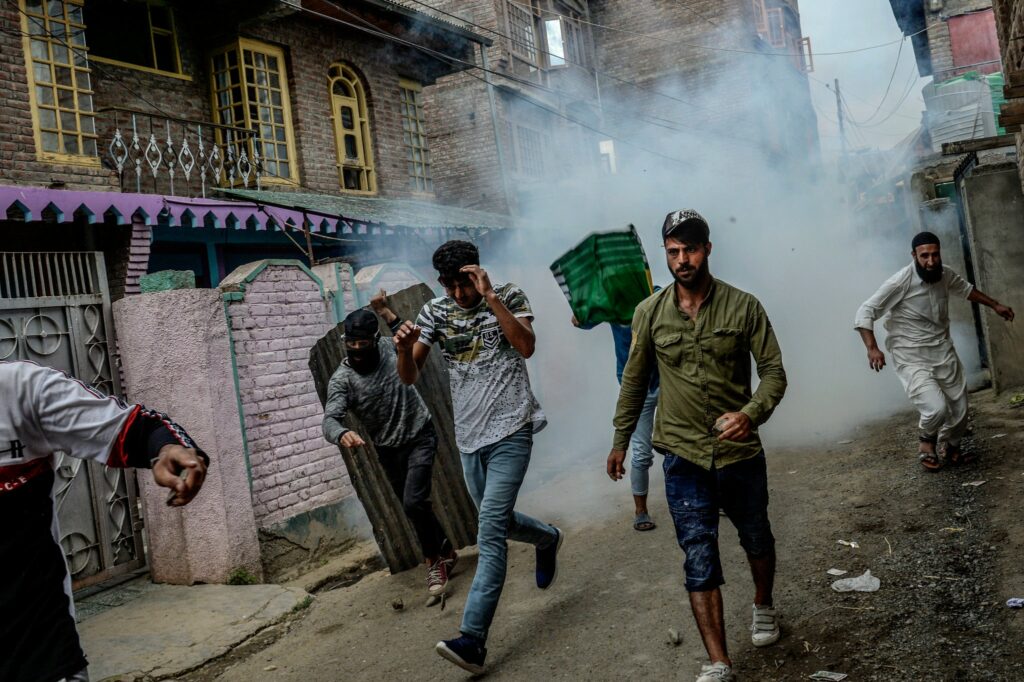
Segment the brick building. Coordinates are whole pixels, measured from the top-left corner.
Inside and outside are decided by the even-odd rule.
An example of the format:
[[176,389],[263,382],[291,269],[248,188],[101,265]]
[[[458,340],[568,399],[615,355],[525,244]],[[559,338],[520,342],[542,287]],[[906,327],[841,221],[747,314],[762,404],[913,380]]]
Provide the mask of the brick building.
[[[386,0],[363,0],[343,6],[332,2],[215,2],[213,9],[190,2],[67,0],[58,3],[24,0],[0,8],[3,70],[0,85],[5,91],[0,147],[0,184],[64,189],[150,193],[176,197],[239,198],[292,207],[317,194],[339,197],[329,214],[365,225],[381,214],[399,213],[404,227],[503,226],[502,217],[458,212],[439,216],[421,90],[441,76],[465,68],[486,40],[464,29]],[[298,252],[283,231],[212,231],[203,225],[185,235],[153,217],[151,269],[171,267],[195,270],[200,285],[212,286],[237,266],[260,257],[294,257]],[[312,243],[317,257],[340,256],[360,250],[315,234]],[[62,236],[63,244],[81,243],[87,230],[75,229]],[[394,244],[372,244],[369,261],[396,248]],[[245,189],[265,192],[258,195],[232,194]]]
[[797,0],[696,0],[689,2],[594,0],[590,3],[599,61],[607,75],[602,82],[602,100],[612,131],[627,137],[631,129],[644,130],[646,140],[665,138],[668,144],[662,149],[680,154],[694,154],[695,141],[707,141],[712,148],[743,148],[759,151],[776,160],[817,161],[819,154],[816,116],[812,106],[806,73],[813,69],[809,38],[803,37]]
[[1001,122],[1008,133],[1015,134],[1018,162],[1023,188],[1024,184],[1024,130],[1022,126],[1024,122],[1024,41],[1019,40],[1024,33],[1024,3],[1019,0],[994,0],[993,5],[998,34],[1005,84],[1004,93],[1008,102],[1001,107]]
[[427,119],[439,123],[427,131],[437,173],[436,189],[441,200],[475,208],[516,213],[531,197],[551,191],[553,181],[566,176],[600,172],[598,128],[601,120],[599,83],[593,74],[596,58],[589,28],[589,9],[586,0],[533,0],[532,4],[498,0],[409,0],[413,4],[438,17],[461,23],[494,41],[482,52],[481,70],[463,72],[443,78],[425,91]]
[[[817,127],[806,78],[811,62],[809,41],[802,36],[796,1],[746,0],[687,2],[595,0],[429,0],[440,16],[458,19],[495,42],[486,50],[489,87],[483,74],[468,72],[441,78],[426,94],[428,118],[450,122],[431,131],[430,141],[439,177],[438,192],[453,200],[474,198],[492,210],[519,210],[528,199],[559,194],[564,179],[578,180],[620,170],[621,165],[644,160],[643,147],[681,156],[714,148],[708,136],[730,148],[761,151],[774,158],[818,159]],[[490,121],[489,95],[497,101]],[[410,0],[420,7],[428,0]]]
[[926,127],[935,153],[941,153],[943,144],[967,140],[994,137],[1006,133],[999,116],[999,108],[1004,100],[1003,89],[1004,84],[995,19],[991,0],[890,0],[897,23],[906,35],[911,36],[919,74],[933,77],[933,81],[923,91],[926,110]]
[[[445,75],[467,68],[490,39],[390,0],[259,0],[251,3],[234,0],[11,0],[0,5],[0,198],[0,231],[0,359],[30,359],[65,370],[108,393],[122,394],[111,303],[140,289],[141,275],[169,268],[194,271],[199,287],[212,287],[246,264],[268,258],[347,261],[339,273],[392,260],[407,271],[428,260],[434,246],[452,236],[474,237],[507,224],[507,216],[439,203],[422,99],[422,89]],[[137,567],[143,558],[132,479],[72,466],[60,468],[63,538],[77,586]],[[325,311],[301,338],[306,347],[290,354],[286,374],[248,364],[245,355],[234,357],[241,415],[253,420],[264,386],[241,386],[259,372],[276,383],[304,437],[297,475],[315,480],[330,449],[314,431],[315,394],[288,395],[312,338],[366,297],[338,275],[318,289]],[[296,279],[293,293],[277,300],[282,313],[252,312],[249,327],[280,334],[272,322],[311,302],[291,300],[304,293]],[[302,509],[352,494],[335,466],[327,493],[313,485]],[[268,508],[261,496],[254,498],[261,522],[279,523],[295,511],[293,502]],[[244,306],[226,301],[222,314],[239,320]],[[290,449],[272,432],[273,448]]]

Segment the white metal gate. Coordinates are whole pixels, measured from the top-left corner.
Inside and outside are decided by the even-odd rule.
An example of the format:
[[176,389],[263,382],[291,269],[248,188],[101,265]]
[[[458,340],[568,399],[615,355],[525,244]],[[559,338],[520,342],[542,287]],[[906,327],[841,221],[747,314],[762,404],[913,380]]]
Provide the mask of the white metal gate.
[[[119,376],[111,361],[112,325],[103,254],[99,252],[0,252],[0,360],[29,360],[64,371],[105,394],[121,395]],[[58,452],[54,488],[62,544],[76,590],[145,565],[135,479],[130,470],[117,469],[75,459]]]

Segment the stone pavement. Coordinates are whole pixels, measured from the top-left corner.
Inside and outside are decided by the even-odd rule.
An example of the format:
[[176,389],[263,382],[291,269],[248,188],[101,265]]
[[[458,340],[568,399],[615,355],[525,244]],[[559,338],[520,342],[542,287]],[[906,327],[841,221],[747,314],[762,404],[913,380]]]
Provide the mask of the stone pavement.
[[285,618],[290,612],[307,607],[312,597],[300,587],[273,585],[204,585],[184,586],[151,584],[146,575],[114,588],[79,600],[77,606],[82,644],[90,663],[90,677],[95,682],[106,680],[130,681],[173,677],[191,670],[226,653],[261,630]]

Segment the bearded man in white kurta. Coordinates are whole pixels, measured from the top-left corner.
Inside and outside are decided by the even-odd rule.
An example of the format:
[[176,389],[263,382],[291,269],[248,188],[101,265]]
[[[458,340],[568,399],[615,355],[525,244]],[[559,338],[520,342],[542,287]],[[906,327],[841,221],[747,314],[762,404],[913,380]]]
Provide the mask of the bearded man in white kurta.
[[944,442],[946,458],[953,464],[969,461],[961,449],[960,442],[967,425],[967,391],[964,371],[950,337],[948,307],[950,296],[986,305],[1008,321],[1014,320],[1014,312],[978,290],[952,269],[942,264],[939,238],[930,232],[921,232],[912,241],[913,262],[894,274],[857,311],[855,325],[867,349],[870,368],[879,371],[885,366],[885,356],[878,347],[873,330],[874,322],[888,313],[884,326],[887,332],[886,344],[898,376],[908,396],[920,414],[920,460],[925,469],[934,470],[942,467],[936,445]]

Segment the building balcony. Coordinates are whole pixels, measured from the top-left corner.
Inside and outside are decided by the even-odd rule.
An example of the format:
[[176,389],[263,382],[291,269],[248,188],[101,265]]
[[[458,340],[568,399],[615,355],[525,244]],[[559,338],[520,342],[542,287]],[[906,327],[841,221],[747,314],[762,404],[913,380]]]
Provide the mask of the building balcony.
[[189,197],[206,197],[210,191],[221,188],[250,189],[260,190],[265,172],[261,156],[262,147],[258,131],[240,127],[166,116],[124,108],[108,107],[96,112],[100,137],[99,151],[104,165],[115,171],[121,192],[152,193]]

